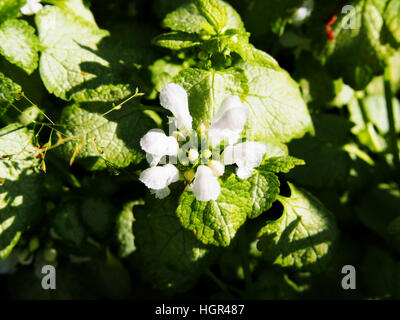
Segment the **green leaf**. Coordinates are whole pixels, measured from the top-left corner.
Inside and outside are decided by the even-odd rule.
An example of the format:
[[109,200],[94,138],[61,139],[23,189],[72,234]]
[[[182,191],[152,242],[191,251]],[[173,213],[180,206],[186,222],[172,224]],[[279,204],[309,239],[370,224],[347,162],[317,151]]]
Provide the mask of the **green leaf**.
[[163,87],[169,83],[173,82],[173,78],[185,68],[181,64],[175,63],[171,61],[167,58],[156,60],[149,68],[151,72],[152,83],[153,83],[155,87],[155,91],[152,95],[155,99],[156,94],[161,91]]
[[332,27],[335,37],[332,42],[327,42],[323,52],[323,56],[331,73],[336,77],[343,77],[344,82],[350,85],[355,89],[359,90],[364,88],[371,80],[376,75],[383,74],[383,69],[387,62],[387,60],[394,52],[390,45],[382,43],[381,34],[384,28],[384,23],[383,13],[385,6],[385,0],[363,0],[359,1],[352,1],[346,4],[354,6],[356,12],[355,19],[355,28],[348,28],[351,23],[350,14],[344,15],[345,14],[338,15],[338,19]]
[[276,267],[272,266],[263,266],[263,268],[254,281],[254,285],[247,289],[245,293],[245,299],[253,300],[295,300],[297,297],[296,292],[288,280],[289,279],[287,275],[284,270],[280,270]]
[[85,5],[82,0],[47,0],[46,2],[53,4],[63,9],[71,10],[74,14],[83,18],[89,22],[94,24],[95,25],[97,24],[96,23],[92,13]]
[[227,5],[223,1],[217,0],[195,0],[193,1],[199,10],[201,14],[205,17],[207,21],[214,29],[218,33],[222,33],[226,27],[228,23],[228,14]]
[[5,259],[11,252],[14,247],[18,242],[23,232],[33,223],[40,213],[39,207],[40,201],[40,188],[41,176],[36,173],[36,168],[38,165],[38,160],[34,157],[35,151],[32,144],[33,132],[14,124],[6,127],[0,130],[0,233],[0,259]]
[[83,223],[86,225],[88,230],[94,235],[98,237],[103,238],[107,235],[110,230],[112,226],[114,217],[116,212],[115,208],[108,199],[97,197],[89,197],[85,199],[80,208],[81,215]]
[[180,50],[197,46],[201,45],[201,39],[197,35],[180,32],[171,32],[160,35],[154,39],[153,38],[153,43],[159,46],[167,48],[173,50]]
[[400,1],[396,0],[390,0],[392,1],[387,1],[383,17],[385,25],[397,43],[400,44]]
[[21,7],[25,4],[25,0],[0,0],[0,23],[1,23],[6,20],[11,18],[15,18],[18,14]]
[[[201,46],[201,50],[208,52],[212,55],[224,53],[229,56],[231,52],[235,52],[241,56],[243,60],[256,64],[277,68],[277,62],[269,55],[257,49],[249,43],[249,34],[246,32],[238,14],[234,9],[225,3],[219,0],[195,0],[194,3],[188,3],[169,15],[165,18],[166,26],[171,28],[175,32],[164,34],[154,39],[154,44],[174,50],[180,50],[188,48]],[[193,19],[194,23],[188,24],[187,27],[181,25],[183,17],[189,21]]]
[[240,179],[234,174],[230,174],[221,184],[221,193],[219,197],[216,201],[198,201],[192,191],[184,191],[181,195],[176,213],[184,227],[192,231],[196,238],[205,244],[209,244],[225,247],[229,245],[235,236],[237,231],[246,221],[247,215],[251,213],[252,205],[250,198],[250,182]]
[[251,184],[250,193],[250,197],[252,204],[252,209],[248,216],[250,219],[254,219],[264,212],[271,208],[272,204],[276,199],[279,193],[280,189],[280,183],[278,178],[275,174],[271,172],[263,171],[257,169],[256,171],[248,180]]
[[47,6],[36,15],[35,20],[38,28],[42,49],[40,61],[40,73],[45,86],[49,92],[64,100],[87,101],[116,101],[127,97],[131,92],[127,83],[114,80],[114,76],[109,62],[100,56],[101,54],[98,50],[100,42],[110,34],[105,30],[99,29],[92,23],[76,15],[67,9],[63,9],[53,6]]
[[273,69],[254,65],[247,63],[241,63],[238,67],[243,70],[248,80],[249,89],[245,99],[244,104],[247,108],[249,113],[246,128],[247,137],[251,140],[288,142],[293,139],[302,137],[306,132],[313,132],[313,125],[307,107],[302,98],[297,84],[284,69]]
[[271,172],[278,173],[282,172],[287,174],[290,170],[299,165],[304,165],[305,161],[304,160],[289,156],[282,156],[280,157],[271,157],[264,160],[262,164],[258,168],[258,170],[270,171]]
[[[366,128],[367,123],[370,122],[374,124],[378,130],[383,136],[389,132],[389,125],[387,113],[386,101],[384,96],[380,95],[368,95],[362,99],[363,105],[365,109],[365,114],[367,122],[366,124],[364,120],[360,110],[360,109],[353,105],[358,103],[354,100],[349,106],[349,110],[351,115],[350,119],[356,124],[352,131],[353,133],[357,133],[361,130]],[[394,120],[395,124],[396,132],[400,132],[400,104],[398,99],[394,98],[392,100],[394,111]]]
[[192,33],[212,35],[222,33],[226,30],[231,29],[237,29],[244,32],[244,27],[240,17],[234,9],[228,4],[219,0],[194,0],[183,5],[173,12],[167,15],[163,22],[165,26],[175,31],[180,31],[188,33]]
[[117,218],[115,232],[118,243],[119,249],[119,255],[122,259],[128,256],[136,250],[135,241],[135,236],[132,229],[133,224],[135,220],[133,213],[133,209],[135,205],[140,203],[133,201],[125,204],[122,211],[119,214]]
[[134,222],[133,229],[135,237],[137,252],[141,256],[142,268],[145,277],[151,282],[154,287],[166,291],[184,291],[193,286],[200,273],[209,265],[211,257],[209,257],[209,249],[194,237],[193,233],[183,228],[176,215],[177,199],[180,193],[179,191],[173,190],[168,198],[162,200],[158,200],[151,196],[147,198],[145,206],[138,206],[134,213],[136,221]]
[[83,243],[85,239],[86,233],[84,228],[81,222],[80,217],[79,203],[70,201],[60,204],[53,213],[51,225],[57,236],[59,237],[68,245],[76,247],[80,247]]
[[38,60],[39,41],[35,33],[35,29],[23,20],[11,19],[0,25],[0,53],[10,62],[17,65],[29,74],[30,74],[37,68]]
[[400,202],[400,189],[394,184],[384,184],[382,183],[368,191],[364,195],[355,205],[355,211],[362,223],[375,233],[384,239],[389,245],[399,252],[400,252],[400,233],[396,226],[398,224],[398,220],[400,216],[398,209]]
[[307,108],[301,96],[297,85],[283,69],[276,70],[244,63],[236,69],[230,69],[223,71],[192,69],[185,69],[176,76],[174,81],[182,85],[188,91],[190,112],[193,118],[194,128],[204,122],[209,122],[216,113],[223,100],[230,95],[239,95],[248,111],[249,115],[246,127],[246,133],[249,140],[287,142],[294,138],[303,136],[306,132],[313,131],[313,126]]
[[256,49],[253,45],[249,43],[249,38],[247,34],[245,35],[236,34],[231,37],[223,38],[221,42],[224,49],[226,50],[235,52],[240,55],[243,60],[249,63],[265,67],[269,67],[273,69],[278,69],[278,64],[274,58],[268,54],[260,50]]
[[104,169],[108,167],[115,168],[121,168],[129,166],[131,164],[138,164],[145,156],[139,145],[140,138],[149,130],[155,127],[153,120],[141,110],[142,106],[136,103],[129,102],[123,105],[122,110],[114,111],[103,116],[102,115],[110,110],[110,106],[106,104],[92,104],[85,107],[76,105],[67,106],[63,110],[60,121],[63,126],[64,139],[72,139],[59,148],[59,152],[66,160],[72,161],[76,155],[76,161],[80,162],[90,170],[97,170]]
[[6,77],[0,71],[0,117],[5,113],[10,105],[10,104],[14,102],[16,97],[20,92],[21,94],[22,89],[19,85],[15,83],[10,79]]
[[[361,266],[361,278],[370,296],[383,299],[387,298],[400,299],[400,263],[392,256],[390,251],[375,246],[371,246],[366,253]],[[379,272],[375,271],[379,270]]]
[[97,258],[92,260],[88,267],[89,267],[90,277],[92,277],[92,287],[95,287],[105,299],[117,300],[124,299],[131,297],[133,288],[131,277],[127,269],[121,261],[117,258],[107,249],[106,251],[105,257],[101,259]]
[[267,259],[278,265],[285,267],[305,268],[306,267],[317,270],[321,270],[326,263],[332,252],[332,245],[336,239],[338,231],[332,215],[316,198],[304,190],[296,187],[289,183],[291,194],[289,198],[280,196],[278,199],[282,204],[284,208],[282,216],[277,221],[268,221],[259,233],[260,239],[257,246]]

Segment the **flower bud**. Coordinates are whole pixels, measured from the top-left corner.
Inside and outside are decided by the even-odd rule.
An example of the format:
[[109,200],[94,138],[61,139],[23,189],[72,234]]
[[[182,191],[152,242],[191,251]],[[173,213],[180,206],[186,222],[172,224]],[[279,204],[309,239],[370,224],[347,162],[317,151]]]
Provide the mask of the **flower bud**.
[[207,159],[211,158],[212,154],[211,150],[207,149],[205,150],[204,150],[202,154],[205,159]]
[[190,149],[188,153],[188,157],[191,162],[195,162],[198,158],[199,157],[199,153],[197,149]]

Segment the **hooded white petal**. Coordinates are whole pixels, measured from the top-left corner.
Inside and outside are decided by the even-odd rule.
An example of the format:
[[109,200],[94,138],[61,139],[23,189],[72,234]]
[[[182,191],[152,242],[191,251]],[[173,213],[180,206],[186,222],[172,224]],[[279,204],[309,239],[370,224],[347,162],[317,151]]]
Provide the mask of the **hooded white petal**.
[[176,156],[178,154],[179,146],[177,141],[175,137],[170,136],[166,136],[162,130],[158,129],[152,129],[141,138],[140,143],[142,149],[151,156],[149,162],[151,166],[157,165],[161,158],[166,155],[172,156]]
[[192,189],[198,201],[204,201],[217,200],[221,192],[221,188],[218,180],[216,176],[214,176],[213,172],[208,166],[200,165],[197,169],[195,177],[193,184]]
[[253,173],[254,169],[255,168],[247,167],[238,167],[236,173],[239,178],[243,179],[247,179],[251,177]]
[[207,165],[213,172],[213,174],[217,177],[222,176],[225,170],[225,167],[223,163],[219,161],[215,160],[210,160]]
[[42,4],[40,4],[40,0],[27,0],[26,4],[20,9],[21,13],[25,15],[32,15],[37,13],[37,12],[43,8]]
[[143,171],[138,179],[142,182],[150,189],[157,190],[161,190],[167,188],[170,184],[179,180],[179,171],[174,165],[170,164],[165,164],[167,165],[151,167]]
[[163,88],[160,93],[160,104],[165,108],[172,112],[175,117],[176,121],[176,125],[178,129],[183,129],[185,128],[189,130],[192,129],[192,118],[189,112],[188,102],[188,98],[187,93],[185,89],[179,85],[174,83],[170,83]]
[[258,167],[262,163],[263,155],[267,152],[267,148],[265,144],[258,142],[245,142],[232,146],[228,146],[224,151],[221,156],[222,159],[225,165],[233,164],[237,164],[238,168],[237,173],[238,177],[242,179],[246,179],[250,177],[254,168]]
[[166,188],[158,190],[151,190],[150,192],[155,195],[155,197],[159,199],[163,199],[167,197],[170,193],[171,192],[169,188],[167,186]]
[[212,144],[216,145],[217,144],[226,139],[228,139],[229,144],[233,144],[239,139],[247,120],[247,111],[241,102],[239,96],[230,96],[224,100],[219,109],[217,113],[211,122],[211,126],[208,134]]

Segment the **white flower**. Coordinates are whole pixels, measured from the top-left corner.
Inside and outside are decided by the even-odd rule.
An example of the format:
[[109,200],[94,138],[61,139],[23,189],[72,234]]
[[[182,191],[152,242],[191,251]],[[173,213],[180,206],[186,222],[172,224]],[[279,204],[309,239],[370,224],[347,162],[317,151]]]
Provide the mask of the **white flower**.
[[230,96],[223,101],[217,113],[212,120],[210,129],[208,133],[208,137],[213,145],[217,145],[222,141],[226,139],[228,140],[229,144],[233,144],[239,139],[247,120],[247,111],[243,104],[238,96]]
[[224,164],[219,161],[215,160],[210,160],[207,165],[212,170],[214,175],[217,177],[222,176],[225,170],[225,168]]
[[185,129],[190,130],[192,129],[192,118],[189,112],[188,101],[188,97],[186,92],[184,88],[179,85],[174,83],[170,83],[163,88],[160,93],[160,104],[165,108],[172,112],[175,117],[176,127],[181,130]]
[[[172,112],[177,130],[171,136],[167,136],[162,130],[156,129],[150,130],[140,141],[141,148],[151,157],[149,162],[151,167],[143,171],[139,178],[151,191],[158,198],[164,198],[170,194],[169,184],[179,180],[179,170],[172,164],[157,166],[163,156],[173,156],[181,162],[180,168],[183,172],[182,177],[187,183],[191,183],[190,187],[198,201],[206,201],[217,200],[221,192],[221,188],[218,178],[224,174],[225,165],[237,164],[237,174],[240,179],[248,179],[252,174],[254,169],[260,165],[264,155],[267,151],[266,145],[258,142],[247,142],[234,145],[240,138],[247,120],[247,111],[238,96],[227,97],[222,103],[218,111],[209,124],[203,123],[199,125],[200,135],[192,129],[192,118],[189,113],[187,92],[178,84],[170,83],[161,90],[160,97],[161,105]],[[220,155],[221,141],[227,141],[229,145]],[[206,142],[206,147],[199,149],[197,145],[199,136],[202,144]],[[215,155],[217,159],[210,159]]]
[[262,163],[263,155],[267,152],[267,148],[265,144],[258,142],[245,142],[232,146],[228,146],[222,153],[221,157],[225,165],[236,164],[238,165],[237,173],[238,177],[242,179],[247,179],[252,175],[254,168],[258,167]]
[[298,8],[294,14],[292,18],[293,22],[294,25],[297,26],[301,25],[304,21],[306,19],[310,16],[314,6],[314,1],[312,0],[305,0],[303,3],[302,7]]
[[179,146],[176,138],[171,136],[167,136],[162,130],[158,129],[151,129],[146,135],[141,138],[140,143],[141,148],[152,158],[147,160],[149,160],[150,166],[154,166],[158,164],[161,158],[166,155],[172,156],[176,156],[179,150]]
[[217,200],[221,192],[221,188],[217,177],[214,175],[212,170],[208,167],[204,165],[200,165],[197,169],[195,177],[193,184],[192,189],[198,201],[204,201]]
[[152,190],[156,197],[160,199],[164,198],[170,194],[170,189],[167,187],[171,184],[179,180],[179,171],[174,165],[170,164],[165,164],[167,165],[151,167],[143,171],[138,179],[145,184],[148,188]]
[[35,14],[44,7],[42,5],[40,2],[40,0],[27,0],[26,4],[22,7],[20,9],[21,13],[25,15],[31,15]]

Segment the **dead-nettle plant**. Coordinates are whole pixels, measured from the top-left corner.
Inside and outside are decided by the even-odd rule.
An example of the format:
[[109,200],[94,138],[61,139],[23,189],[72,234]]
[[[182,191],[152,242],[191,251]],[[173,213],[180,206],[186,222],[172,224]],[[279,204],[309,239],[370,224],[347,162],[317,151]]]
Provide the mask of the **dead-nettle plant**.
[[[394,252],[399,249],[399,150],[400,114],[398,69],[400,64],[400,0],[315,1],[309,0],[274,1],[164,0],[107,1],[57,0],[0,0],[0,260],[0,273],[27,272],[37,280],[44,265],[57,269],[57,291],[62,291],[75,277],[63,278],[65,270],[73,270],[79,262],[88,273],[89,290],[106,287],[101,294],[119,298],[132,297],[130,284],[145,281],[154,289],[170,292],[190,292],[202,275],[215,282],[223,294],[214,297],[271,298],[302,297],[303,292],[316,290],[310,281],[315,274],[330,272],[329,279],[340,279],[338,265],[352,265],[347,250],[360,252],[359,261],[382,261],[387,279],[344,287],[375,289],[359,297],[395,297],[399,275]],[[333,255],[339,229],[344,233],[344,245]],[[371,231],[384,239],[391,247],[371,239]],[[87,5],[91,1],[96,17]],[[20,292],[34,292],[33,286]],[[356,268],[366,274],[369,268]]]

